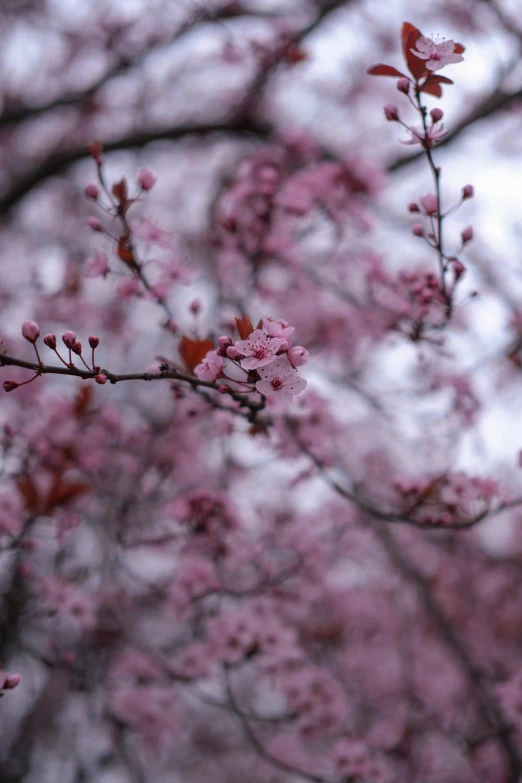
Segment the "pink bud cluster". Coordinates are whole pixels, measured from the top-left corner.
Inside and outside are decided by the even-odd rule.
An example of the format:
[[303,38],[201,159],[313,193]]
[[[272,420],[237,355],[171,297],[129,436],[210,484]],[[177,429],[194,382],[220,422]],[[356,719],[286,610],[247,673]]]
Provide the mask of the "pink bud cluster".
[[[99,338],[95,336],[89,336],[88,342],[92,352],[92,367],[87,363],[83,355],[82,345],[73,331],[67,330],[62,334],[62,341],[69,353],[69,361],[67,362],[58,351],[58,343],[56,335],[52,333],[45,334],[43,338],[44,345],[55,353],[64,366],[71,368],[75,367],[72,358],[73,354],[79,357],[86,369],[91,372],[95,372],[99,370],[94,361],[94,352],[99,344]],[[38,364],[35,375],[27,381],[20,383],[10,380],[5,380],[2,385],[5,392],[10,392],[36,379],[45,369],[37,347],[37,342],[40,336],[40,327],[35,321],[25,321],[22,326],[21,332],[23,337],[34,346]],[[105,383],[106,378],[102,381],[98,381],[99,373],[95,379],[99,383]]]
[[[252,331],[247,338],[233,342],[229,336],[221,336],[218,340],[218,349],[209,352],[195,369],[195,373],[200,380],[212,382],[222,379],[230,381],[242,391],[256,391],[271,398],[287,402],[306,388],[306,380],[299,376],[296,368],[305,364],[310,356],[304,347],[291,345],[290,336],[294,331],[294,327],[289,326],[286,321],[278,320],[265,316],[260,327]],[[228,386],[223,384],[219,389],[225,394],[232,389]],[[233,371],[233,376],[226,374]],[[228,367],[224,364],[228,359]],[[243,372],[243,378],[238,372]]]

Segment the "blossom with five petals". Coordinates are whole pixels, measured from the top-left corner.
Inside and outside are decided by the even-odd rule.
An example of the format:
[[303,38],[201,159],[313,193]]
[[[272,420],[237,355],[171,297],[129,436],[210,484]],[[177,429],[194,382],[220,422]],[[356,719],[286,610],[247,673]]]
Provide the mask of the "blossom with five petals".
[[426,69],[433,72],[439,70],[449,64],[456,63],[463,61],[463,56],[455,51],[457,44],[452,40],[444,41],[437,43],[433,40],[425,36],[420,36],[415,45],[416,49],[410,50],[415,56],[426,61]]
[[252,370],[269,364],[273,362],[278,351],[282,347],[283,341],[278,337],[273,337],[265,331],[260,329],[255,329],[246,340],[236,341],[235,346],[236,350],[245,358],[241,360],[241,366],[247,370]]
[[298,374],[296,370],[292,367],[286,356],[278,357],[278,358],[269,365],[258,370],[261,380],[257,381],[256,388],[260,393],[277,399],[283,402],[288,402],[292,401],[293,397],[305,389],[307,385],[307,381]]

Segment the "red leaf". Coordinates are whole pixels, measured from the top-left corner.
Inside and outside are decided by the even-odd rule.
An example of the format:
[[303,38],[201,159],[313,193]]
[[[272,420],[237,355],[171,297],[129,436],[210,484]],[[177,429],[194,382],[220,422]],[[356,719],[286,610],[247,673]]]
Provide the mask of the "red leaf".
[[382,76],[399,77],[405,77],[405,74],[402,73],[395,68],[391,66],[383,64],[377,64],[367,69],[367,74],[372,75]]
[[119,204],[123,204],[127,199],[128,190],[126,180],[124,177],[120,182],[114,183],[112,187],[112,192]]
[[423,35],[418,29],[409,23],[404,22],[401,33],[403,57],[413,77],[418,81],[426,72],[425,61],[413,54],[412,49],[414,49],[418,40]]
[[248,316],[244,315],[240,318],[236,317],[235,319],[240,336],[243,340],[247,339],[254,330],[254,328]]
[[74,400],[74,410],[76,415],[80,417],[86,412],[89,406],[90,402],[92,398],[92,386],[82,386],[78,392]]
[[27,510],[33,515],[37,513],[40,507],[40,500],[39,493],[35,484],[30,476],[20,476],[17,480],[17,488],[25,503]]
[[290,44],[286,49],[284,53],[284,58],[287,64],[293,65],[298,63],[308,58],[308,53],[297,44]]
[[461,54],[465,51],[465,47],[461,44],[459,43],[457,43],[455,44],[454,53]]
[[49,494],[45,506],[45,513],[47,513],[57,506],[62,505],[89,490],[90,486],[89,484],[82,482],[69,482],[67,483],[58,483],[54,485]]
[[185,336],[184,335],[181,339],[178,350],[185,365],[190,372],[193,372],[196,366],[199,365],[208,352],[213,349],[213,344],[211,340],[193,340]]
[[442,89],[439,83],[428,81],[419,89],[419,92],[423,92],[439,98],[442,97]]
[[101,158],[103,151],[103,146],[100,140],[96,140],[90,143],[89,143],[87,147],[88,151],[93,158],[98,162]]
[[439,97],[443,96],[442,95],[442,90],[440,86],[442,84],[453,84],[452,80],[446,77],[437,75],[430,75],[425,81],[421,87],[419,91]]
[[126,263],[131,266],[135,266],[135,264],[132,247],[128,236],[125,235],[120,238],[118,242],[117,253],[119,258]]

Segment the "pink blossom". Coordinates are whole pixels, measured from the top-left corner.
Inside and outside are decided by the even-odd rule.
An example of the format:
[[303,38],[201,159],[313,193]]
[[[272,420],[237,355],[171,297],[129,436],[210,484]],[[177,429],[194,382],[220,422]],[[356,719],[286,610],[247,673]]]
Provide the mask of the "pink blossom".
[[454,52],[457,45],[453,40],[444,41],[437,43],[432,39],[422,36],[417,40],[416,49],[410,50],[414,55],[421,59],[426,61],[426,68],[431,71],[437,71],[449,64],[461,62],[465,58],[460,54]]
[[214,382],[219,376],[223,368],[223,361],[222,357],[218,355],[217,351],[209,351],[201,363],[194,370],[196,376],[201,380],[209,382]]
[[66,331],[62,336],[62,339],[64,343],[67,347],[72,349],[73,346],[76,341],[76,334],[73,332],[69,330],[70,331]]
[[141,288],[139,280],[133,277],[125,277],[120,280],[116,286],[116,294],[119,299],[126,301],[139,294],[141,290]]
[[91,183],[86,186],[84,193],[85,191],[85,196],[90,199],[96,200],[97,199],[99,194],[99,190],[98,186],[94,183]]
[[410,134],[411,138],[407,140],[402,140],[401,143],[405,145],[410,145],[423,144],[430,147],[446,135],[443,124],[441,123],[438,128],[434,125],[425,131],[422,125],[414,127],[408,126],[407,130]]
[[277,320],[269,316],[263,316],[263,328],[270,336],[279,338],[283,337],[287,338],[295,331],[295,327],[289,327],[287,321],[281,319]]
[[439,207],[437,198],[435,194],[428,193],[421,197],[420,202],[424,214],[429,215],[437,215]]
[[462,243],[465,244],[469,242],[473,239],[473,228],[470,224],[462,230],[461,235]]
[[22,326],[22,334],[25,339],[30,342],[34,344],[37,340],[40,334],[40,330],[38,324],[33,321],[25,321]]
[[285,401],[291,401],[294,395],[298,394],[306,388],[307,382],[304,378],[300,377],[297,372],[292,366],[286,357],[279,357],[268,366],[260,368],[258,371],[262,379],[256,383],[256,389],[262,394],[271,396],[276,395],[278,399]]
[[103,251],[97,250],[94,255],[85,262],[85,276],[91,278],[102,276],[104,277],[109,273],[110,269],[108,262],[107,254]]
[[96,232],[100,232],[103,230],[102,227],[100,220],[96,217],[92,217],[94,216],[88,218],[87,222],[89,226],[92,230]]
[[245,369],[250,370],[265,366],[274,361],[276,354],[281,347],[282,341],[277,337],[272,337],[266,332],[257,328],[246,340],[237,341],[234,346],[239,353],[245,357],[241,362],[241,366]]
[[148,191],[152,189],[157,181],[157,177],[151,170],[146,168],[143,168],[138,171],[137,176],[137,180],[143,190]]
[[289,360],[293,367],[301,366],[305,364],[308,360],[309,354],[308,350],[301,346],[295,346],[289,350],[287,355]]
[[399,119],[398,107],[392,104],[388,104],[384,106],[384,110],[385,116],[388,121],[398,121]]
[[53,333],[49,333],[44,336],[43,340],[44,344],[52,350],[56,350],[57,341],[56,337]]

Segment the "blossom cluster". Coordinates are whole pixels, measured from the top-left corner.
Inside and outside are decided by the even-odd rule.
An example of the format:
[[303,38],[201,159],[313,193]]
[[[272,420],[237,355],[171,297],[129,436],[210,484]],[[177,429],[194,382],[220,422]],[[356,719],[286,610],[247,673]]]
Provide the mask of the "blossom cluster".
[[[229,336],[222,336],[218,339],[219,349],[209,351],[200,363],[195,369],[195,373],[200,380],[212,382],[222,379],[232,384],[232,389],[244,391],[256,391],[272,400],[280,402],[290,402],[294,397],[306,388],[307,382],[298,373],[296,368],[305,364],[309,355],[304,347],[291,345],[290,337],[295,329],[283,320],[276,320],[266,315],[255,330],[250,323],[243,331],[243,339],[233,341]],[[220,388],[224,393],[230,388],[224,385]]]
[[420,525],[446,527],[450,525],[466,527],[493,509],[499,498],[500,490],[498,483],[493,479],[469,476],[461,472],[448,473],[442,475],[430,476],[415,480],[396,480],[395,488],[400,498],[402,512],[410,521]]

